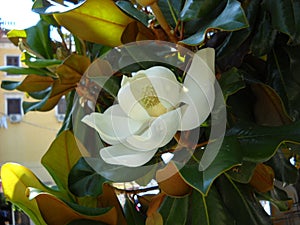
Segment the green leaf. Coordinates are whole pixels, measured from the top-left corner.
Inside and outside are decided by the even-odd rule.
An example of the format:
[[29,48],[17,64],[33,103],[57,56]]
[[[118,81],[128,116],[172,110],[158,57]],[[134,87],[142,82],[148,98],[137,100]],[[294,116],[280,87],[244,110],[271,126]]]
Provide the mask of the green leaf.
[[300,13],[299,11],[300,7],[300,3],[299,1],[295,1],[273,0],[266,0],[265,3],[266,7],[268,11],[271,15],[272,21],[272,25],[273,25],[275,29],[290,36],[290,37],[295,43],[299,44],[300,42],[300,27],[299,29],[300,21]]
[[263,14],[259,20],[259,25],[257,26],[257,30],[252,40],[250,48],[254,55],[259,57],[269,53],[271,50],[274,44],[276,36],[276,31],[272,28],[271,23],[266,12],[263,12]]
[[91,166],[86,162],[84,158],[80,158],[78,161],[71,170],[69,175],[68,182],[69,188],[71,192],[75,195],[80,197],[89,196],[95,197],[99,196],[102,192],[102,184],[108,180],[106,179],[99,174],[95,172]]
[[220,85],[223,92],[223,94],[225,98],[225,101],[231,95],[244,88],[245,86],[244,78],[237,68],[232,68],[221,75],[221,79],[219,81],[219,85]]
[[[223,173],[231,168],[240,164],[242,159],[242,154],[239,142],[237,140],[235,137],[225,137],[222,145],[216,157],[213,161],[208,167],[208,168],[203,171],[199,171],[199,163],[195,159],[196,155],[182,168],[179,171],[184,180],[191,186],[196,189],[204,195],[208,193],[210,187],[215,179]],[[197,152],[202,150],[196,149]]]
[[53,58],[53,54],[52,45],[50,38],[50,25],[46,22],[42,20],[40,20],[37,24],[36,26],[33,26],[27,29],[25,29],[27,35],[26,42],[31,49],[35,52],[39,53],[42,56],[47,59],[51,59]]
[[101,87],[108,93],[115,98],[117,97],[118,92],[120,88],[121,78],[119,77],[102,77],[98,76],[100,77],[90,77],[92,81],[99,85]]
[[117,1],[115,4],[124,12],[136,20],[140,22],[145,26],[147,27],[149,23],[150,17],[145,13],[139,10],[131,3],[127,1],[123,1],[123,0],[121,1]]
[[245,184],[249,183],[256,167],[257,163],[250,162],[246,161],[243,161],[241,165],[241,166],[234,167],[234,168],[226,172],[231,177],[231,179],[240,183],[244,183]]
[[237,224],[265,225],[271,225],[273,224],[269,216],[264,210],[247,185],[243,185],[235,182],[226,175],[220,177],[217,181],[217,188],[224,203],[226,208],[228,209],[230,214],[235,218]]
[[106,224],[98,221],[90,220],[86,220],[82,219],[80,220],[75,220],[67,224],[68,225],[108,225]]
[[299,174],[299,172],[297,168],[290,163],[289,159],[285,158],[285,156],[282,150],[283,146],[281,146],[276,153],[267,163],[267,165],[271,166],[275,173],[275,178],[280,181],[281,181],[286,184],[295,184],[297,181]]
[[215,18],[202,21],[203,24],[196,34],[193,35],[187,38],[182,41],[184,44],[191,45],[197,45],[201,44],[204,40],[206,31],[210,28],[214,28],[218,30],[225,31],[233,31],[241,29],[248,27],[248,22],[244,12],[239,2],[235,0],[228,0],[227,4],[224,10]]
[[72,168],[82,156],[85,152],[84,148],[75,138],[71,131],[64,131],[56,138],[44,156],[43,156],[41,161],[43,165],[48,171],[51,175],[61,191],[68,191],[68,176]]
[[28,102],[24,101],[22,107],[23,105],[23,109],[24,113],[26,113],[30,111],[39,110],[44,106],[51,95],[51,92],[46,92],[46,95],[41,96],[44,97],[41,101],[35,102]]
[[1,66],[0,69],[0,71],[3,71],[11,74],[22,75],[33,74],[45,76],[53,76],[53,74],[45,69],[29,68],[22,67],[10,66]]
[[159,0],[158,2],[158,6],[159,6],[166,20],[171,27],[175,28],[175,27],[177,24],[179,17],[180,12],[184,3],[184,1],[182,0]]
[[213,11],[220,5],[224,5],[225,1],[223,0],[213,0],[215,1],[207,0],[186,0],[183,8],[181,12],[180,13],[180,20],[183,21],[188,21],[192,19],[202,18],[203,17],[207,16]]
[[124,210],[124,215],[126,219],[127,224],[134,225],[144,225],[145,223],[145,219],[142,214],[137,211],[135,205],[130,201],[128,196],[126,195],[124,195],[125,199],[125,202],[123,210]]
[[163,224],[166,225],[170,225],[179,224],[177,225],[185,224],[187,220],[188,212],[188,196],[182,198],[178,198],[166,197],[163,202],[159,210],[159,211],[163,218]]
[[58,65],[62,63],[62,60],[52,59],[41,59],[34,57],[26,52],[24,54],[24,59],[22,59],[22,63],[23,61],[28,67],[33,68],[43,68]]
[[67,29],[73,34],[84,40],[105,45],[113,47],[121,45],[121,37],[124,30],[128,24],[134,21],[134,20],[121,11],[115,4],[114,1],[108,0],[102,0],[100,5],[98,0],[89,0],[77,8],[67,12],[54,14],[54,17],[60,25],[65,27]]
[[275,207],[281,211],[287,211],[289,208],[290,210],[290,204],[292,204],[292,199],[288,197],[287,193],[285,191],[278,188],[274,187],[274,189],[269,192],[265,193],[259,193],[257,194],[259,199],[270,201]]
[[99,174],[107,179],[111,181],[120,182],[128,182],[136,180],[144,176],[147,176],[152,169],[152,167],[141,167],[137,170],[136,168],[120,166],[118,165],[113,165],[105,163],[102,158],[98,157],[99,158],[85,157],[86,162]]
[[189,208],[189,213],[188,220],[186,224],[193,225],[199,225],[197,224],[206,225],[224,225],[235,224],[235,220],[228,211],[223,202],[221,197],[216,188],[213,185],[207,196],[204,196],[198,192],[194,190],[189,200],[190,207]]
[[1,87],[2,88],[6,90],[11,90],[9,91],[14,90],[22,83],[18,81],[10,81],[4,80],[3,82],[2,80]]
[[261,126],[253,124],[238,124],[234,127],[228,130],[226,135],[236,137],[239,142],[241,146],[243,157],[244,160],[257,163],[266,161],[270,159],[276,152],[276,151],[281,144],[287,142],[293,142],[300,143],[300,122],[297,122],[289,125],[280,126],[276,127],[271,127]]
[[33,5],[32,7],[32,11],[39,14],[45,14],[60,13],[69,11],[78,7],[83,4],[87,0],[80,0],[74,1],[70,0],[58,1],[52,1],[52,2],[41,0],[36,0]]

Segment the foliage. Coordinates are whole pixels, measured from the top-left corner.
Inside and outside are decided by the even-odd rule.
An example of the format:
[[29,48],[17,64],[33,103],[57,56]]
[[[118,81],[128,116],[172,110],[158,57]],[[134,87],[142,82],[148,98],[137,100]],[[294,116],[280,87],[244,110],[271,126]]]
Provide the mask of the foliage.
[[[300,2],[279,0],[179,0],[159,0],[148,8],[143,7],[136,1],[89,0],[83,1],[48,1],[36,0],[32,10],[41,14],[41,20],[37,25],[24,30],[13,30],[8,33],[10,40],[21,48],[24,67],[0,67],[1,71],[25,75],[23,82],[3,81],[1,87],[7,90],[19,90],[34,98],[37,102],[24,102],[24,113],[35,110],[44,111],[52,109],[63,95],[67,96],[68,108],[61,131],[41,161],[55,181],[57,187],[48,187],[40,182],[30,170],[18,164],[8,163],[1,168],[1,176],[6,197],[26,212],[37,225],[50,224],[74,225],[87,224],[149,225],[188,224],[254,224],[259,225],[272,224],[271,219],[257,202],[261,199],[267,199],[281,210],[286,210],[287,195],[278,192],[273,182],[274,178],[286,184],[295,183],[299,171],[289,161],[299,155],[300,129],[299,117],[300,107],[299,85],[300,45]],[[114,47],[139,40],[157,40],[173,42],[194,51],[208,47],[214,48],[216,53],[215,65],[217,82],[221,87],[226,102],[227,126],[225,137],[219,152],[210,165],[201,171],[198,164],[207,143],[210,126],[209,119],[201,129],[198,146],[189,161],[182,167],[176,163],[169,168],[175,174],[163,182],[158,181],[165,171],[142,171],[131,177],[132,168],[102,167],[104,162],[85,149],[87,145],[98,152],[101,142],[89,143],[77,138],[74,129],[87,131],[80,136],[98,137],[94,132],[81,124],[72,123],[72,119],[90,111],[89,102],[100,112],[112,104],[111,96],[115,96],[120,85],[120,74],[142,65],[131,65],[114,74],[107,82],[95,77],[86,77],[84,73],[92,62]],[[158,189],[160,194],[148,194],[149,188],[134,190],[121,190],[115,186],[115,180],[110,180],[109,174],[125,170],[128,177],[120,177],[120,182],[133,181],[143,184],[156,177],[159,186],[150,189]],[[101,93],[96,100],[90,91],[101,87],[105,83]],[[55,28],[61,36],[61,40],[54,40],[49,34]],[[101,66],[103,74],[110,73],[111,69],[104,62]],[[125,202],[121,206],[116,194],[124,196]],[[68,34],[61,33],[63,27],[69,30]],[[122,63],[122,59],[115,59],[117,63]],[[67,40],[72,40],[74,44],[69,45]],[[140,177],[149,177],[144,182]],[[80,100],[74,98],[76,92]],[[179,81],[182,77],[176,73]],[[78,106],[78,100],[83,107]],[[158,13],[157,8],[163,13]]]

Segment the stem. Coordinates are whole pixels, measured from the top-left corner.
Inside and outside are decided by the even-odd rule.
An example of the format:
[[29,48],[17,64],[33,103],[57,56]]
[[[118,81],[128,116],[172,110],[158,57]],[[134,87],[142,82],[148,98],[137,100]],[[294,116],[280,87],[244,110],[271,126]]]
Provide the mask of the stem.
[[169,38],[171,42],[177,43],[177,41],[178,41],[174,31],[170,29],[169,25],[166,20],[164,16],[157,3],[158,2],[155,2],[151,4],[150,7],[154,14],[157,20],[161,26],[164,31],[165,31]]

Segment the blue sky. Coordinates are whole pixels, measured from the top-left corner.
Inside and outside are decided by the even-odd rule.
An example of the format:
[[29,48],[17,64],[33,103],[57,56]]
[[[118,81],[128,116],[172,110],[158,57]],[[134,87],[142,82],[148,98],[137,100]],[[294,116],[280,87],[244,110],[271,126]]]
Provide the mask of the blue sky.
[[39,19],[39,15],[30,11],[33,3],[32,0],[0,0],[0,14],[1,22],[6,21],[10,21],[15,23],[13,24],[6,24],[2,25],[3,28],[10,29],[24,29],[33,25],[37,23]]

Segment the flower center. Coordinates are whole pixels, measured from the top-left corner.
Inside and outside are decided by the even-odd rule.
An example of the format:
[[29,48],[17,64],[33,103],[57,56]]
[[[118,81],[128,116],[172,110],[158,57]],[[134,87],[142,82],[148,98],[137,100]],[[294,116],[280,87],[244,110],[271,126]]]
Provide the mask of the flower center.
[[167,108],[162,105],[152,85],[145,85],[142,91],[143,93],[141,100],[139,101],[141,105],[145,108],[149,115],[153,117],[157,117],[167,112]]

